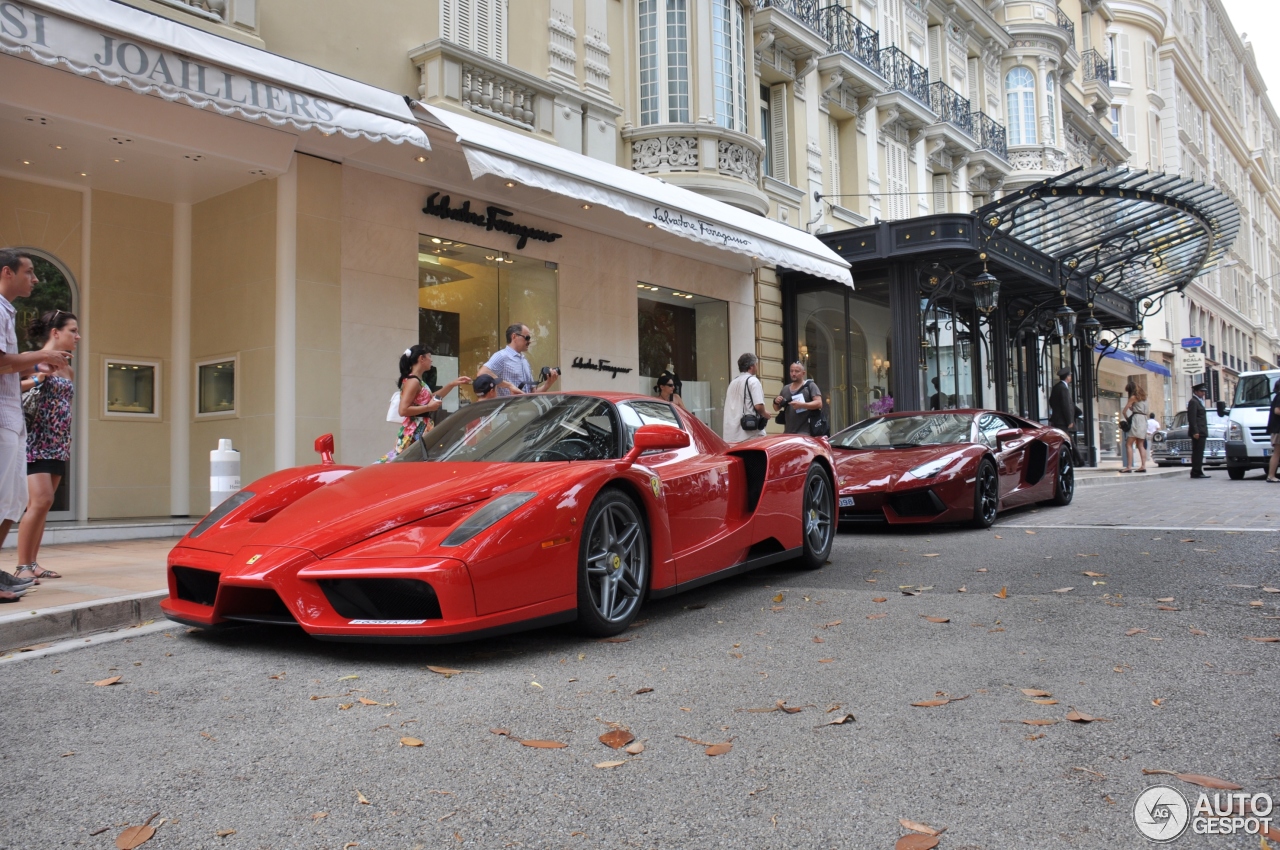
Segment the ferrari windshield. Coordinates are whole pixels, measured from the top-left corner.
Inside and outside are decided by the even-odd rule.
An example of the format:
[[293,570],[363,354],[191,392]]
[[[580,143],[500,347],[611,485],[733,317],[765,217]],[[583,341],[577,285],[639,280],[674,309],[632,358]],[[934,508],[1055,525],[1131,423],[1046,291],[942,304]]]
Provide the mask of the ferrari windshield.
[[488,400],[464,407],[447,418],[392,462],[448,461],[455,462],[540,462],[607,459],[619,457],[616,412],[608,402],[599,398],[554,394],[532,394]]
[[870,419],[856,424],[832,437],[831,442],[834,447],[853,449],[901,448],[928,445],[941,445],[970,442],[973,417],[967,414],[939,414]]

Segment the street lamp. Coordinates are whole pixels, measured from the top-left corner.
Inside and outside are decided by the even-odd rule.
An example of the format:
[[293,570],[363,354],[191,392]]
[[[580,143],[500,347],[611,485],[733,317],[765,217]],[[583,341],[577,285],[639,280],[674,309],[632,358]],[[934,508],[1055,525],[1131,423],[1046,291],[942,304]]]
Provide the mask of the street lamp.
[[985,258],[983,272],[976,276],[972,282],[974,293],[975,306],[983,313],[990,314],[997,309],[1000,286],[1000,281],[987,270]]
[[1077,314],[1064,302],[1055,312],[1053,316],[1053,321],[1058,334],[1063,340],[1069,339],[1074,333],[1076,325]]
[[1080,329],[1088,346],[1092,349],[1096,344],[1102,328],[1101,322],[1095,318],[1091,312],[1088,318],[1080,323]]
[[1147,362],[1151,348],[1151,343],[1143,337],[1139,337],[1133,344],[1133,352],[1139,364]]

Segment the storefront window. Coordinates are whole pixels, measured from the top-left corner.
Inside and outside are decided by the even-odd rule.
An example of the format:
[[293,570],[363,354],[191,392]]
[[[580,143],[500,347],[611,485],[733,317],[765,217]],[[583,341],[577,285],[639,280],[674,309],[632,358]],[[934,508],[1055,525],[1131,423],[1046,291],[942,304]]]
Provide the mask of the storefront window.
[[[796,297],[797,353],[809,376],[821,390],[829,405],[832,432],[872,415],[870,406],[888,396],[894,367],[887,293],[883,283],[859,281],[859,291],[873,298],[856,297],[826,289],[798,293]],[[766,387],[766,397],[772,397],[778,389]],[[884,288],[883,300],[874,297]]]
[[[497,351],[506,346],[505,327],[521,322],[529,328],[533,338],[526,354],[535,381],[543,367],[562,367],[558,360],[560,348],[557,312],[557,271],[554,263],[530,259],[507,252],[465,244],[437,237],[421,236],[419,250],[419,342],[433,351],[433,371],[426,376],[429,386],[438,387],[461,375],[475,377],[480,367]],[[456,410],[462,395],[454,391],[444,398],[444,410]]]
[[106,364],[105,392],[105,414],[109,416],[130,417],[158,417],[158,387],[157,374],[160,364],[152,362],[107,359]]
[[236,370],[236,360],[232,358],[197,363],[198,393],[197,415],[232,414],[236,412],[235,376]]
[[722,408],[729,381],[737,372],[730,373],[730,363],[727,302],[642,282],[637,284],[640,392],[655,393],[658,377],[666,371],[675,377],[678,393],[687,409],[719,434],[722,430]]

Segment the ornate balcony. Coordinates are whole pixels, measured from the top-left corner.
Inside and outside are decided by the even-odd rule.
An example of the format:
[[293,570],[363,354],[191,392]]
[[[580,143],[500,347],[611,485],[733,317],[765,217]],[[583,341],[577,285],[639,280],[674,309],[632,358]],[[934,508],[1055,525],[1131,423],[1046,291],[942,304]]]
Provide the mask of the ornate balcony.
[[938,81],[929,85],[929,102],[931,110],[938,116],[939,121],[945,122],[971,136],[975,136],[972,116],[969,101],[945,83]]
[[668,182],[760,214],[768,212],[768,199],[760,189],[763,143],[756,138],[711,124],[660,124],[623,130],[621,137],[630,144],[630,163],[632,170],[664,179]]
[[830,44],[832,50],[846,53],[862,63],[877,74],[880,74],[880,54],[878,33],[843,7],[833,5],[822,9],[822,31]]
[[973,114],[975,136],[978,142],[979,150],[986,150],[1006,161],[1008,160],[1007,135],[1006,128],[984,113],[980,112]]
[[753,17],[753,30],[757,38],[756,47],[758,52],[774,45],[784,48],[793,55],[811,54],[820,56],[828,52],[819,0],[761,0],[756,5]]
[[1058,26],[1069,34],[1071,44],[1075,45],[1075,23],[1059,8],[1057,11],[1057,18]]
[[823,98],[830,104],[838,104],[845,116],[862,114],[857,100],[876,96],[889,88],[881,72],[878,33],[845,9],[838,6],[828,6],[822,10],[824,30],[831,52],[820,58],[818,68],[822,81]]
[[1081,65],[1083,69],[1083,87],[1086,97],[1092,97],[1091,107],[1097,115],[1101,116],[1110,104],[1113,97],[1110,84],[1115,77],[1115,72],[1109,60],[1091,48],[1081,56]]
[[891,89],[902,92],[914,98],[927,108],[930,101],[928,75],[927,69],[913,60],[894,45],[879,51],[880,73],[888,82]]
[[409,58],[420,70],[422,83],[418,95],[428,102],[448,101],[462,108],[522,130],[554,136],[556,116],[553,109],[557,96],[565,92],[563,87],[445,40],[436,40],[410,51]]
[[758,5],[758,9],[776,9],[785,12],[814,31],[819,34],[823,33],[819,0],[761,0]]

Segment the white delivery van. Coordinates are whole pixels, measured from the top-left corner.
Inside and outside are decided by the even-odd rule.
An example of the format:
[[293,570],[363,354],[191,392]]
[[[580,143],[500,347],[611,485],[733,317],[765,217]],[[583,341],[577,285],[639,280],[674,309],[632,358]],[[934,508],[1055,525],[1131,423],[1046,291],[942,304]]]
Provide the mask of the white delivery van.
[[1266,431],[1271,401],[1276,381],[1280,378],[1280,369],[1260,372],[1241,373],[1236,389],[1234,401],[1229,413],[1226,449],[1228,475],[1233,480],[1241,480],[1249,469],[1266,469],[1272,451]]

